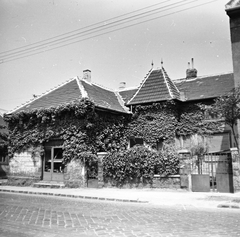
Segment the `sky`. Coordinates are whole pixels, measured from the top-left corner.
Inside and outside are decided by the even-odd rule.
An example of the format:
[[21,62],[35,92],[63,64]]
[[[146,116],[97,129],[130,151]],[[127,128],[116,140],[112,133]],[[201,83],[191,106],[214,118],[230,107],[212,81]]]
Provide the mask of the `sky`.
[[[72,78],[77,76],[82,77],[83,70],[87,69],[91,70],[93,82],[106,88],[117,90],[121,81],[126,83],[127,87],[137,87],[141,82],[154,63],[154,68],[161,67],[161,61],[170,78],[176,79],[185,77],[186,70],[189,62],[194,58],[194,66],[198,71],[198,76],[232,72],[232,59],[229,24],[229,19],[225,11],[225,5],[229,0],[120,0],[0,0],[0,112],[9,111],[32,99],[34,95],[40,95]],[[97,23],[93,27],[100,27],[98,32],[79,37],[65,42],[66,46],[59,44],[53,49],[54,45],[48,45],[41,51],[33,51],[32,55],[25,58],[23,53],[16,54],[6,59],[6,53],[14,53],[13,49],[25,50],[27,46],[31,47],[36,46],[38,42],[52,38],[61,35],[65,37],[69,36],[69,32],[78,33],[82,28],[89,30],[93,28],[83,28]],[[144,11],[152,11],[157,8],[161,8],[157,14],[142,18]],[[114,26],[112,22],[118,20],[119,24]],[[132,21],[137,13],[139,18]]]

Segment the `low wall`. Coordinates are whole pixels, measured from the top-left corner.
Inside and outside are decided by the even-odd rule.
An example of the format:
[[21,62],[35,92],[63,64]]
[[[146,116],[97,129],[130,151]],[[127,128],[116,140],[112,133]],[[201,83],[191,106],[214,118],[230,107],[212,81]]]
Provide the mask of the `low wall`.
[[[150,183],[146,180],[135,180],[127,182],[121,187],[124,188],[148,188],[171,189],[179,189],[181,188],[180,183],[180,175],[171,175],[167,176],[155,175],[152,183]],[[104,185],[104,187],[117,187],[117,185],[116,181],[112,180],[105,180]]]

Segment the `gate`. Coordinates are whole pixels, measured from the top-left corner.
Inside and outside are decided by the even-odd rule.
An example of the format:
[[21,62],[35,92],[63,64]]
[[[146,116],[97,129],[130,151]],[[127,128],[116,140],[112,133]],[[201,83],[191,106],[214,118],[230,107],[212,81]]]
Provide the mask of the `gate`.
[[208,191],[212,190],[213,191],[228,193],[234,193],[233,186],[233,182],[232,161],[231,152],[224,152],[220,153],[218,152],[216,153],[211,153],[203,155],[200,159],[197,157],[193,157],[192,170],[191,174],[192,178],[192,191],[201,192]]
[[90,162],[85,162],[87,174],[87,187],[90,188],[98,188],[98,163],[97,161],[94,161]]

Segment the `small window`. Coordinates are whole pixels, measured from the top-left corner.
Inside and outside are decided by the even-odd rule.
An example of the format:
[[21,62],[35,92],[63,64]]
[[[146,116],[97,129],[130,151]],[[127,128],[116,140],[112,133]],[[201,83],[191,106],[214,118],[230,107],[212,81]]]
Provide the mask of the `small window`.
[[142,138],[130,138],[130,148],[136,145],[143,145],[144,143]]

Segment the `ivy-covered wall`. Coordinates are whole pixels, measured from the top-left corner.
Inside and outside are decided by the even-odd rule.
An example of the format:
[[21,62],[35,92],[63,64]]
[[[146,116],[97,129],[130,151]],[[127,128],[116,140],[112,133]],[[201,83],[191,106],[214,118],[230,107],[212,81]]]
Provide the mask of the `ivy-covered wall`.
[[73,159],[81,159],[81,153],[86,151],[95,154],[98,152],[107,152],[127,150],[129,138],[134,137],[142,138],[148,144],[153,148],[156,148],[156,144],[160,141],[166,143],[174,143],[175,137],[182,136],[189,136],[195,134],[208,135],[222,130],[218,122],[210,121],[205,121],[205,105],[198,103],[187,103],[171,101],[149,105],[135,107],[132,116],[128,114],[116,114],[96,109],[94,103],[86,99],[84,99],[54,108],[34,110],[27,112],[21,112],[14,114],[5,116],[5,120],[8,124],[9,130],[9,151],[10,159],[16,153],[20,153],[26,151],[30,148],[41,148],[40,152],[44,152],[44,144],[55,137],[63,140],[63,158],[65,163],[69,163]]
[[207,135],[223,131],[218,121],[205,121],[204,104],[197,103],[195,104],[170,101],[143,106],[137,106],[134,110],[132,117],[128,115],[114,114],[96,110],[94,104],[90,101],[85,99],[55,108],[35,110],[28,112],[21,112],[4,117],[8,125],[10,133],[9,138],[9,153],[11,157],[16,152],[25,151],[28,147],[43,145],[52,138],[59,138],[63,139],[64,158],[66,162],[70,161],[74,156],[76,158],[82,151],[90,151],[95,154],[98,152],[126,149],[128,144],[128,139],[132,136],[142,138],[147,143],[154,147],[158,141],[173,142],[176,136],[189,136],[194,134]]
[[126,130],[126,136],[129,137],[133,136],[141,138],[155,149],[157,143],[162,142],[170,143],[174,143],[174,139],[181,136],[186,137],[196,134],[206,136],[223,131],[222,123],[217,121],[205,119],[205,112],[211,102],[207,101],[206,103],[193,103],[170,101],[160,103],[156,103],[151,105],[139,106],[135,106],[133,117]]
[[129,119],[129,115],[124,116],[120,114],[107,113],[107,112],[95,110],[95,105],[87,99],[84,99],[54,108],[35,110],[28,112],[21,112],[14,114],[5,116],[5,120],[8,124],[9,130],[9,154],[12,158],[16,152],[20,153],[25,151],[30,147],[37,147],[42,146],[42,152],[43,152],[44,143],[53,138],[59,138],[63,140],[63,152],[64,160],[67,164],[72,158],[77,158],[81,152],[88,151],[96,154],[97,152],[124,149],[127,147],[127,140],[124,132]]

